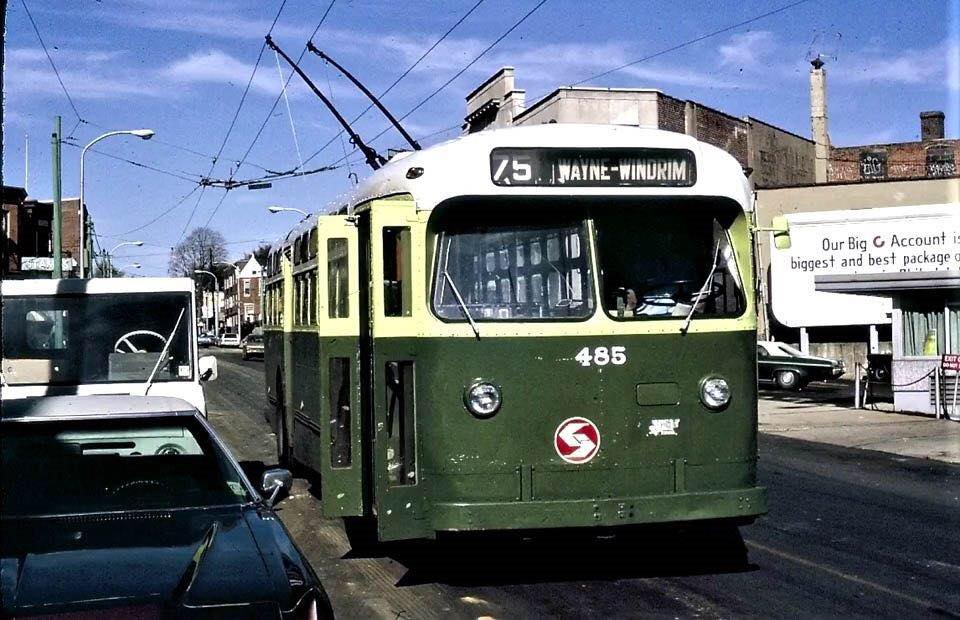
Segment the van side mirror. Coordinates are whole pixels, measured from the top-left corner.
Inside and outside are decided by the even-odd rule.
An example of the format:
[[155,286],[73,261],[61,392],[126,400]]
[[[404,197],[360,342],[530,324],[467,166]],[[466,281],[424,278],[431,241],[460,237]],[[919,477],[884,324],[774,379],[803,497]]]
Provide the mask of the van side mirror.
[[217,357],[210,355],[202,356],[198,359],[199,375],[199,379],[202,381],[209,381],[216,380],[218,376],[218,368]]
[[773,218],[772,225],[770,230],[773,234],[775,248],[778,250],[786,250],[791,248],[791,242],[789,222],[786,217],[782,215],[778,215]]

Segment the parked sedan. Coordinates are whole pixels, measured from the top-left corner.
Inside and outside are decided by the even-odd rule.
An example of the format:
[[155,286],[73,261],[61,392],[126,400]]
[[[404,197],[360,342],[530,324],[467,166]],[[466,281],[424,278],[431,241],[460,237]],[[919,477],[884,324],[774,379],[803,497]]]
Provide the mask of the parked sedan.
[[216,340],[213,335],[207,333],[203,333],[198,335],[197,342],[198,346],[202,348],[206,348],[212,346],[216,344]]
[[243,341],[241,345],[242,353],[242,359],[247,360],[253,357],[263,358],[264,354],[264,347],[263,336],[256,334],[249,334]]
[[240,335],[236,333],[229,332],[221,335],[218,343],[220,347],[239,347],[241,343]]
[[274,503],[289,490],[293,478],[287,470],[271,469],[262,474],[260,489],[256,489],[198,411],[183,400],[166,397],[122,396],[61,396],[5,402],[0,420],[0,499],[3,509],[0,519],[4,542],[0,554],[0,617],[75,615],[85,617],[178,617],[218,613],[221,617],[332,618],[330,603],[321,584],[273,510]]
[[758,379],[762,382],[773,382],[782,389],[797,391],[812,381],[835,379],[844,374],[845,369],[842,361],[806,355],[800,351],[782,342],[764,342],[757,342],[757,355]]

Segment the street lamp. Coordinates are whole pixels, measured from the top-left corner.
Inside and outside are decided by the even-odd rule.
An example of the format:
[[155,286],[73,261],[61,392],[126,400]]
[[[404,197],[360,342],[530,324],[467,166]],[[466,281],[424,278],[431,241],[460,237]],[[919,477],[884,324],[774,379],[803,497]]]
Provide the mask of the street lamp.
[[295,212],[301,214],[304,218],[309,217],[308,213],[302,210],[296,208],[277,206],[279,205],[273,205],[266,208],[271,213],[275,214],[279,212]]
[[105,252],[103,262],[102,264],[105,277],[112,277],[112,256],[116,251],[118,249],[125,246],[131,246],[140,247],[143,245],[143,241],[136,240],[138,241],[125,241],[118,244],[112,248],[109,252]]
[[80,240],[79,248],[80,258],[80,277],[85,278],[85,228],[86,228],[84,216],[85,212],[84,193],[85,156],[88,149],[98,142],[109,137],[119,135],[132,135],[140,138],[144,140],[148,140],[154,136],[155,132],[149,129],[139,129],[135,130],[121,130],[108,132],[99,136],[84,146],[81,152],[80,163],[79,209],[78,210],[79,218]]
[[217,277],[213,272],[199,269],[195,269],[194,274],[205,274],[209,275],[213,278],[215,285],[215,291],[213,303],[214,315],[214,335],[219,346],[219,329],[218,325],[219,321],[218,310],[218,301],[220,289],[219,285],[219,281]]
[[134,262],[123,266],[121,269],[141,269],[142,265],[138,262]]
[[233,268],[236,282],[236,293],[237,315],[237,332],[239,335],[241,326],[239,305],[240,295],[239,270],[235,264],[223,261],[219,261],[214,264],[218,265],[227,266]]

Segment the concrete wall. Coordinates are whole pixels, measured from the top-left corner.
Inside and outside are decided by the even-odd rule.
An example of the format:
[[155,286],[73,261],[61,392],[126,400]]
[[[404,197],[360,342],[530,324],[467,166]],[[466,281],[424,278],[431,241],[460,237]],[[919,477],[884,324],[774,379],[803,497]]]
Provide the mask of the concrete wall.
[[814,183],[815,146],[812,141],[748,116],[749,127],[748,142],[748,166],[752,168],[751,180],[757,188]]
[[515,118],[516,125],[549,123],[547,122],[613,124],[657,127],[658,119],[658,91],[650,90],[562,88],[546,98],[543,103],[534,105]]

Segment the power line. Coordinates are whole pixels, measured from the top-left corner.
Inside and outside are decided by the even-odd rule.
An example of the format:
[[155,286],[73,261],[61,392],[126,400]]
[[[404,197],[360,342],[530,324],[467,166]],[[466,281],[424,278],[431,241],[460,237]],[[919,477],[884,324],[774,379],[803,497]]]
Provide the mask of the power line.
[[[193,183],[199,183],[202,178],[198,175],[181,171],[174,171],[163,169],[151,164],[147,164],[119,156],[89,147],[88,151],[138,167],[146,169],[178,179]],[[68,146],[80,149],[84,149],[79,143],[65,139],[61,142]],[[196,180],[185,175],[191,175],[197,177]]]
[[[484,0],[479,0],[465,13],[440,37],[412,64],[389,86],[379,94],[378,98],[382,99],[386,95],[396,86],[415,68],[442,42],[474,12]],[[342,128],[336,135],[301,163],[301,167],[313,159],[327,148],[343,134]],[[351,125],[355,123],[367,113],[373,106],[372,102],[358,115],[351,121]]]
[[179,207],[194,193],[200,189],[199,184],[179,199],[170,207],[162,212],[153,219],[142,225],[120,234],[120,236],[125,236],[148,227],[161,219]]
[[[273,114],[283,95],[283,93],[296,73],[292,71],[284,83],[284,87],[278,95],[265,116],[256,133],[243,158],[237,167],[238,172],[241,164],[245,163],[246,157],[250,153],[257,142]],[[334,5],[337,0],[331,0],[309,39],[310,41],[317,34],[326,20]],[[301,52],[297,60],[297,65],[301,62],[307,50],[304,48]],[[293,168],[290,172],[295,172],[304,165],[305,161],[297,168]]]
[[26,4],[26,0],[20,0],[22,5],[34,30],[44,52],[69,103],[73,111],[80,122],[84,122],[72,98],[66,88],[59,72],[45,44],[35,21]]
[[[235,112],[225,136],[212,162],[206,177],[210,177],[220,158],[232,132],[235,126],[258,69],[262,57],[266,48],[265,40],[261,45],[257,58],[249,79],[245,87]],[[197,201],[187,221],[184,226],[178,241],[182,239],[193,218],[202,198],[206,188],[204,187],[201,191]],[[268,35],[272,32],[281,14],[286,3],[286,0],[282,0],[279,8],[268,30]],[[222,204],[223,200],[222,198],[217,208]],[[232,179],[233,173],[230,174]]]
[[569,86],[576,86],[592,80],[600,78],[637,64],[647,61],[705,40],[766,18],[810,1],[811,0],[799,0],[743,21],[722,28],[683,42],[677,45],[662,50],[606,71],[583,79]]

